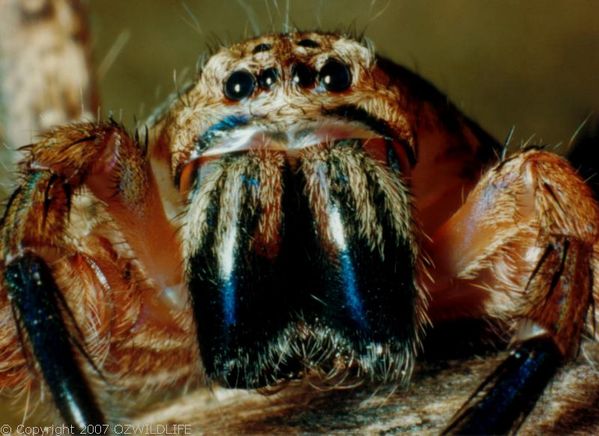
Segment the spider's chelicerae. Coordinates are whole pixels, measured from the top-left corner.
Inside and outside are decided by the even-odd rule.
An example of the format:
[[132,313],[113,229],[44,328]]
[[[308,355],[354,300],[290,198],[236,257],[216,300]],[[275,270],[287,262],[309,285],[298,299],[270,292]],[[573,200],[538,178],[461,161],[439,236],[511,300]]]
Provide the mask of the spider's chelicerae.
[[132,135],[114,121],[82,123],[54,128],[25,150],[20,183],[8,201],[0,230],[0,363],[0,387],[5,392],[49,392],[63,421],[78,427],[115,421],[122,398],[142,398],[205,383],[247,389],[274,387],[299,378],[321,386],[343,386],[362,380],[376,384],[398,384],[409,380],[425,332],[443,321],[467,318],[491,319],[511,337],[514,350],[448,424],[449,433],[499,433],[518,427],[559,366],[576,354],[592,300],[599,212],[591,190],[564,158],[530,147],[506,158],[501,145],[458,111],[431,84],[379,55],[368,44],[337,34],[291,33],[263,36],[220,50],[207,61],[195,81],[146,122],[147,129]]

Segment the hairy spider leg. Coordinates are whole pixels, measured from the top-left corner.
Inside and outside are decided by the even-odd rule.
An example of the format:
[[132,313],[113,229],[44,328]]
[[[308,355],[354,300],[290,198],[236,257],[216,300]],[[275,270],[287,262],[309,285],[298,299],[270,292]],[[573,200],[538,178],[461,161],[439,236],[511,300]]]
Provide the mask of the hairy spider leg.
[[5,273],[5,281],[8,292],[18,318],[22,324],[31,342],[32,350],[63,418],[68,423],[81,429],[90,424],[104,423],[105,419],[97,404],[73,351],[73,342],[62,316],[60,292],[45,261],[37,256],[27,253],[11,262],[7,267]]
[[[75,350],[77,339],[63,318],[68,309],[45,260],[32,251],[43,239],[49,247],[63,231],[63,220],[59,216],[68,210],[70,191],[67,184],[59,183],[57,176],[47,171],[33,172],[12,196],[3,219],[1,242],[2,253],[6,266],[3,277],[3,285],[7,293],[23,350],[30,349],[24,341],[25,331],[31,346],[31,353],[38,365],[58,408],[66,423],[81,428],[90,423],[103,423],[104,419],[80,366]],[[44,237],[44,229],[50,230]]]
[[481,385],[456,414],[442,434],[462,434],[466,435],[489,434],[505,434],[518,427],[534,407],[539,397],[559,367],[562,363],[562,357],[551,339],[546,337],[539,337],[525,341],[517,346],[511,353]]
[[[97,235],[87,216],[77,216],[81,211],[72,211],[74,199],[91,191],[98,206],[106,209],[111,219],[104,226],[118,225],[118,238],[132,250],[137,262],[143,263],[165,286],[182,281],[180,254],[174,231],[164,215],[143,148],[115,122],[83,124],[58,128],[45,135],[41,141],[25,148],[28,155],[22,166],[23,181],[10,200],[1,224],[0,255],[6,267],[2,283],[9,298],[0,303],[2,311],[12,310],[16,327],[0,333],[0,353],[5,359],[4,371],[0,375],[0,385],[28,390],[34,383],[38,367],[65,422],[81,429],[86,425],[105,422],[90,382],[105,378],[103,371],[118,374],[133,364],[119,357],[134,347],[146,347],[143,343],[128,343],[121,339],[122,351],[114,350],[115,338],[143,335],[146,320],[159,315],[138,308],[134,319],[127,311],[140,303],[155,288],[140,285],[134,273],[120,260],[109,230]],[[82,232],[96,244],[90,248],[87,241],[74,239],[73,220],[93,229]],[[16,342],[21,341],[21,352],[14,353]],[[152,351],[157,366],[161,359]],[[93,370],[84,369],[86,361]]]
[[446,431],[452,433],[504,433],[520,425],[559,366],[576,353],[591,304],[593,288],[593,250],[598,238],[597,226],[599,211],[590,189],[564,158],[536,149],[530,149],[519,153],[497,165],[486,173],[460,209],[434,235],[430,250],[436,266],[436,283],[431,287],[432,301],[430,314],[434,322],[459,317],[492,318],[503,322],[515,345],[513,353],[480,387],[458,413]]

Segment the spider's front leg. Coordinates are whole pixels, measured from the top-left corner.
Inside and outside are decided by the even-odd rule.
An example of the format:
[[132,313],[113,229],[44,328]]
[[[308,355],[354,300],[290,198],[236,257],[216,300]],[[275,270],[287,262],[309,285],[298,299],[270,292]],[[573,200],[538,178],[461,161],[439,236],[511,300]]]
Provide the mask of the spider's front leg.
[[599,211],[590,190],[565,160],[552,154],[532,149],[520,153],[489,170],[470,194],[463,205],[434,235],[431,249],[436,266],[436,282],[431,291],[432,296],[431,317],[435,322],[458,317],[487,317],[502,321],[512,337],[515,348],[511,355],[483,384],[458,413],[447,431],[459,433],[503,433],[521,424],[559,365],[576,353],[592,299],[593,279],[593,250],[598,238]]
[[[115,123],[75,125],[52,130],[38,143],[29,147],[29,156],[22,166],[23,181],[10,200],[0,226],[0,258],[4,277],[0,285],[0,312],[3,320],[15,320],[0,332],[0,356],[4,366],[0,370],[0,388],[26,390],[34,386],[38,367],[65,422],[80,428],[105,421],[80,361],[86,359],[99,374],[115,363],[106,358],[112,338],[127,325],[125,312],[133,306],[130,295],[131,289],[140,289],[132,282],[137,278],[131,267],[127,268],[129,277],[123,277],[123,260],[114,246],[116,240],[124,240],[139,262],[168,282],[178,280],[180,260],[173,232],[163,212],[143,148]],[[81,201],[87,200],[104,213],[81,215]],[[148,241],[144,236],[150,233],[155,237]]]

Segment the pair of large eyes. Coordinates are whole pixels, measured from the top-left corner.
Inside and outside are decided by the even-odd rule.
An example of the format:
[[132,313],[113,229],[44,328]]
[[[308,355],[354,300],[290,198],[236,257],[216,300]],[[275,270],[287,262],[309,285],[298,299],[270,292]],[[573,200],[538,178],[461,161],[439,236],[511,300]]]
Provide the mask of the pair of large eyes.
[[[293,65],[291,72],[292,81],[296,84],[302,87],[308,87],[313,85],[318,77],[319,82],[327,91],[334,92],[341,92],[347,89],[351,85],[352,79],[349,67],[344,63],[336,59],[329,59],[317,74],[310,66],[300,63]],[[241,100],[250,96],[254,91],[257,85],[264,89],[269,89],[275,84],[279,77],[278,70],[272,67],[261,72],[257,78],[247,70],[239,70],[232,73],[225,82],[224,87],[224,92],[226,97],[232,100]]]

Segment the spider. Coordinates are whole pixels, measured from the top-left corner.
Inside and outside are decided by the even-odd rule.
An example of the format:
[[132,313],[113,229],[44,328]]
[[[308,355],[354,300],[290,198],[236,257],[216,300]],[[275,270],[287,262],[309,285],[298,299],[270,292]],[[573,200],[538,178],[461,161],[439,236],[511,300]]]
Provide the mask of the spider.
[[591,190],[562,157],[532,147],[505,158],[501,145],[447,101],[430,83],[375,53],[370,45],[341,35],[299,32],[259,37],[224,49],[209,58],[197,79],[147,121],[148,130],[133,134],[114,121],[75,124],[54,128],[25,150],[21,183],[10,198],[1,223],[0,252],[3,276],[0,311],[5,327],[0,334],[2,368],[0,387],[16,391],[47,387],[64,422],[80,428],[110,420],[109,414],[120,396],[146,396],[203,382],[244,389],[264,388],[300,378],[335,387],[355,378],[376,383],[403,383],[409,379],[426,330],[442,321],[464,318],[492,318],[513,338],[513,351],[449,424],[447,432],[505,432],[519,425],[559,365],[576,353],[592,299],[598,210]]

